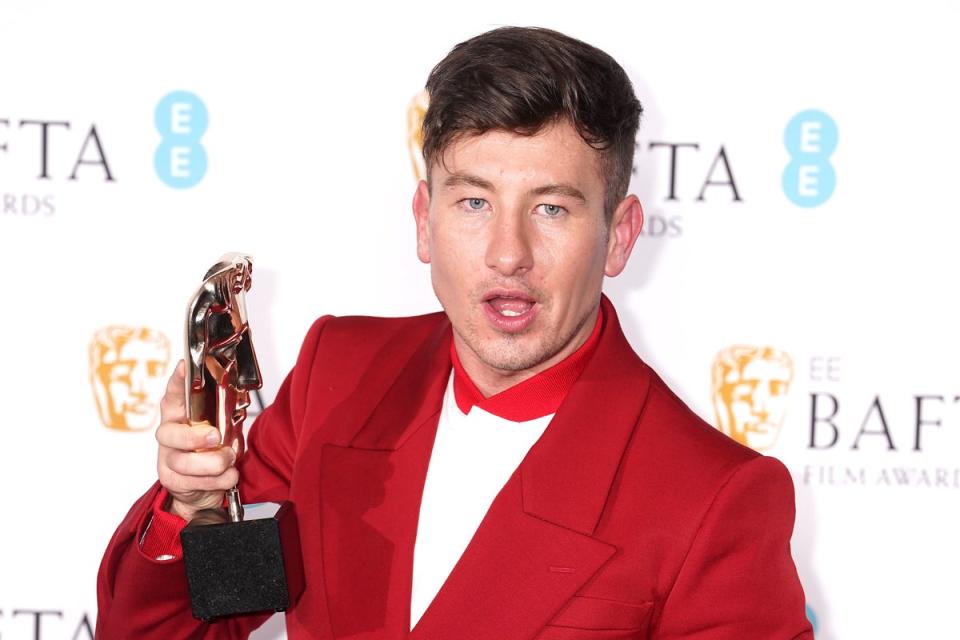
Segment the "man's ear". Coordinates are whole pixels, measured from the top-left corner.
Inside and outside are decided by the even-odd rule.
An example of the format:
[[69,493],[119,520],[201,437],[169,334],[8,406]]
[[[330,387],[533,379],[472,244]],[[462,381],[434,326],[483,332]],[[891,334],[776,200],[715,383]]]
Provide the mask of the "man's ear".
[[631,194],[626,197],[616,208],[611,218],[606,261],[605,266],[605,274],[610,277],[618,276],[625,268],[633,248],[643,225],[643,214],[642,207],[637,197]]
[[429,213],[430,199],[429,189],[426,182],[421,180],[418,185],[414,195],[412,204],[413,212],[416,224],[417,242],[417,255],[420,261],[424,263],[430,263]]

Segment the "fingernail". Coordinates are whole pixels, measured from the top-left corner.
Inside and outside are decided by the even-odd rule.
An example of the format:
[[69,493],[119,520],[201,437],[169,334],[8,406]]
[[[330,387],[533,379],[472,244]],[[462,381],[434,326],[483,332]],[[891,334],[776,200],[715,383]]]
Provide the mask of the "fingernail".
[[207,445],[211,446],[215,446],[221,443],[219,431],[214,429],[209,432],[206,437],[206,441]]

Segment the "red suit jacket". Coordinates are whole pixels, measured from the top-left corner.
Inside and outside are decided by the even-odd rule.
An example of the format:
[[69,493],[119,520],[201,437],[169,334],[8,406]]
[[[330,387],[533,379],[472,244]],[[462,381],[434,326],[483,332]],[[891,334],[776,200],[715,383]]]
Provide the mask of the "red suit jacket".
[[[735,443],[696,417],[634,353],[621,332],[613,307],[604,299],[606,320],[596,351],[543,435],[499,493],[460,560],[415,629],[409,632],[412,562],[420,499],[449,371],[451,326],[443,313],[397,320],[356,317],[319,319],[307,336],[297,363],[273,403],[252,428],[247,453],[239,464],[246,502],[293,500],[298,514],[307,585],[301,599],[285,616],[289,637],[436,640],[555,640],[636,638],[722,640],[813,638],[804,613],[804,597],[789,550],[795,506],[791,479],[782,465]],[[136,541],[159,489],[156,485],[136,503],[109,543],[98,578],[98,638],[242,638],[266,618],[252,615],[203,625],[190,616],[182,561],[158,562],[143,556]]]

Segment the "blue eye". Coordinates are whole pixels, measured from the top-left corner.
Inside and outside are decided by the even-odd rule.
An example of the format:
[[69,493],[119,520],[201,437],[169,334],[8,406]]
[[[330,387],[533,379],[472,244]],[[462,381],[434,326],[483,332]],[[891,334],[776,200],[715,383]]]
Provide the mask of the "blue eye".
[[565,209],[559,205],[547,204],[542,204],[537,207],[542,213],[548,217],[558,217],[564,213]]
[[466,201],[469,208],[475,210],[480,210],[484,208],[486,204],[486,200],[479,198],[470,198],[466,200]]

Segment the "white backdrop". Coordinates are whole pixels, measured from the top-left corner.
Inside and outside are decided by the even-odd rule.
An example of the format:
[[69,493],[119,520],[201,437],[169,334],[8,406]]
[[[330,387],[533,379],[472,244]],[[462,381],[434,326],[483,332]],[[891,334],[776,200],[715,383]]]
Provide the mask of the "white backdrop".
[[[956,81],[960,12],[949,2],[833,3],[488,3],[468,7],[415,3],[331,9],[318,3],[82,3],[9,0],[0,9],[0,379],[4,408],[0,433],[0,639],[87,639],[96,614],[94,579],[102,551],[123,514],[154,478],[155,443],[150,428],[157,390],[180,353],[183,307],[207,267],[225,250],[242,250],[256,257],[250,316],[270,400],[292,362],[305,330],[320,313],[405,315],[437,310],[425,267],[416,261],[410,201],[415,184],[407,147],[407,110],[433,65],[457,42],[500,24],[543,25],[564,31],[607,50],[628,69],[644,106],[633,187],[645,205],[648,227],[625,274],[606,284],[633,345],[702,416],[716,425],[712,372],[716,354],[734,345],[769,347],[781,364],[753,355],[724,379],[732,385],[727,404],[735,416],[764,415],[776,441],[765,450],[789,465],[797,488],[798,521],[792,545],[819,639],[959,638],[956,577],[960,570],[960,347],[957,337],[959,100]],[[90,361],[93,337],[108,326],[153,330],[107,345]],[[120,409],[98,411],[96,390]],[[258,636],[279,637],[278,620]],[[169,356],[154,337],[167,337]]]

